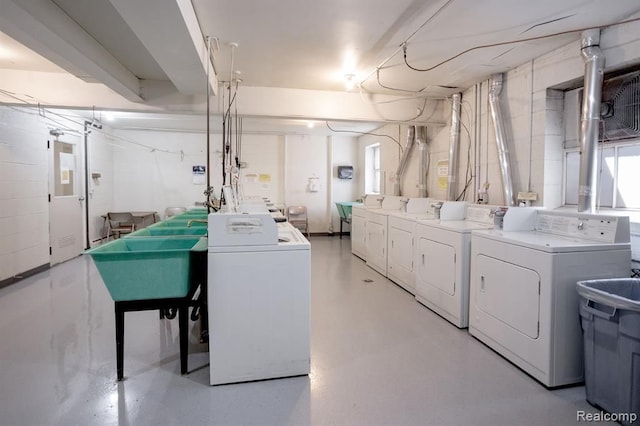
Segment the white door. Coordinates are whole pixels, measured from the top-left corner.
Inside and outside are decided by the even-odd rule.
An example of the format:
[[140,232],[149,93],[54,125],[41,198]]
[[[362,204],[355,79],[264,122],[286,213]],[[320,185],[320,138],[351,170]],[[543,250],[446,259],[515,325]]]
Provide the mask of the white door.
[[50,261],[51,265],[59,263],[80,255],[83,250],[83,213],[85,200],[82,192],[84,175],[80,160],[82,151],[81,138],[77,136],[64,135],[64,140],[50,141],[49,147],[50,169]]

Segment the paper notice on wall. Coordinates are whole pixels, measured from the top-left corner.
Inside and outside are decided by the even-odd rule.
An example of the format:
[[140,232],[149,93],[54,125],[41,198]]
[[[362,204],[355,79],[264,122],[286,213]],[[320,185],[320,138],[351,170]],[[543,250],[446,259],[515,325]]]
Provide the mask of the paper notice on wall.
[[71,172],[70,170],[65,168],[61,168],[60,171],[60,183],[64,185],[69,184],[70,182],[70,176]]
[[269,183],[271,182],[271,178],[270,174],[260,174],[259,177],[259,181],[262,183]]
[[437,163],[437,179],[438,189],[448,189],[448,160],[439,160]]
[[194,165],[192,168],[192,183],[195,185],[204,185],[206,182],[206,166],[204,165]]

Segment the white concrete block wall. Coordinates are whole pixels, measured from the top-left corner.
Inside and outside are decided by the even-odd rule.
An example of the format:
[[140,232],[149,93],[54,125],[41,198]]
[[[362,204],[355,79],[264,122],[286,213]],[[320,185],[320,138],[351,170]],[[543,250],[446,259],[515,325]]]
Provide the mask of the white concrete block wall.
[[[242,178],[243,196],[254,196],[267,197],[275,204],[284,204],[285,194],[284,169],[284,148],[285,138],[281,135],[245,135],[242,139],[242,161],[248,165],[242,171]],[[215,161],[220,161],[218,154]],[[262,174],[263,181],[259,181]],[[268,175],[269,182],[266,181]]]
[[[341,201],[355,201],[360,195],[358,188],[358,183],[359,175],[364,174],[364,168],[358,164],[358,138],[334,135],[329,137],[328,143],[331,143],[331,175],[330,179],[332,186],[332,193],[329,208],[331,220],[331,226],[334,232],[339,232],[340,226],[340,221],[338,212],[334,202]],[[354,174],[353,179],[339,179],[337,175],[337,167],[341,165],[350,165],[354,167]],[[344,226],[345,233],[349,229]]]
[[428,130],[429,150],[429,168],[427,178],[427,195],[432,198],[446,200],[447,193],[447,189],[440,188],[438,184],[438,161],[448,161],[449,157],[449,149],[451,105],[449,102],[444,102],[444,113],[448,118],[445,126],[441,127],[433,127]]
[[[564,91],[549,89],[579,86],[583,78],[584,63],[580,55],[579,40],[574,42],[505,73],[503,93],[501,100],[507,125],[507,131],[514,174],[515,192],[528,190],[539,192],[539,201],[535,204],[551,208],[559,207],[562,203],[564,121]],[[640,24],[632,23],[602,31],[601,47],[606,56],[606,70],[618,69],[640,59]],[[483,93],[481,121],[480,163],[480,183],[486,180],[490,183],[489,198],[491,203],[504,203],[493,130],[490,122],[486,120],[486,89]]]
[[[89,174],[88,179],[89,223],[89,239],[92,245],[104,237],[104,219],[102,215],[113,209],[114,203],[113,151],[113,147],[109,142],[112,131],[108,126],[103,126],[102,130],[96,129],[92,129],[88,136],[88,165],[87,169]],[[91,177],[93,172],[100,173],[100,178],[95,178]]]
[[[113,130],[113,138],[106,137],[113,147],[113,162],[112,177],[105,176],[107,182],[113,178],[114,210],[121,211],[157,211],[162,217],[167,207],[180,206],[191,206],[197,201],[204,201],[205,185],[197,185],[192,183],[193,174],[192,165],[206,165],[206,135],[199,133],[182,133],[172,132]],[[221,165],[217,155],[214,151],[211,156],[212,160],[212,182],[218,196],[221,185]]]
[[[327,172],[327,166],[329,159],[327,153],[327,137],[315,135],[287,135],[285,143],[285,157],[286,205],[302,205],[307,207],[309,232],[327,232],[330,223],[327,217],[327,194],[330,177]],[[313,177],[317,178],[317,192],[309,192],[309,179]]]
[[0,183],[0,282],[49,263],[49,231],[48,180],[48,155],[46,141],[49,136],[45,121],[31,108],[19,108],[0,106]]

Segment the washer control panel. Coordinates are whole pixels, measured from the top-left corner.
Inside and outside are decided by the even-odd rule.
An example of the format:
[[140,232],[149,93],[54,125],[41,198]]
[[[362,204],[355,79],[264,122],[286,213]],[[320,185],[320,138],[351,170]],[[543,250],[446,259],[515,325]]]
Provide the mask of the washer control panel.
[[573,213],[551,212],[547,212],[539,211],[537,216],[536,225],[537,232],[544,232],[556,235],[572,237],[608,243],[629,243],[630,238],[628,217]]

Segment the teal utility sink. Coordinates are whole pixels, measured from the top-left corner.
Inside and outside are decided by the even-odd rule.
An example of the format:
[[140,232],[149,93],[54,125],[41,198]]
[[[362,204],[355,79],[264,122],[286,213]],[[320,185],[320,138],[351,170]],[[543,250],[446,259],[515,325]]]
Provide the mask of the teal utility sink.
[[[176,227],[189,227],[189,223],[191,222],[190,227],[206,227],[207,225],[206,220],[208,219],[205,217],[203,218],[177,219],[171,219],[155,223],[146,227],[149,228]],[[202,222],[197,222],[193,220],[202,220]]]
[[193,212],[189,211],[189,212],[180,213],[176,215],[170,217],[165,220],[169,221],[178,220],[201,219],[207,219],[208,213],[205,211],[197,211]]
[[124,238],[151,237],[169,237],[167,236],[180,237],[205,236],[207,233],[207,227],[199,226],[193,227],[164,226],[166,227],[149,227],[141,229],[125,235]]
[[91,256],[114,302],[151,299],[177,298],[187,296],[194,280],[192,276],[201,276],[201,271],[192,265],[202,265],[201,257],[206,257],[207,247],[207,238],[195,236],[191,237],[124,238],[115,240],[85,252]]

